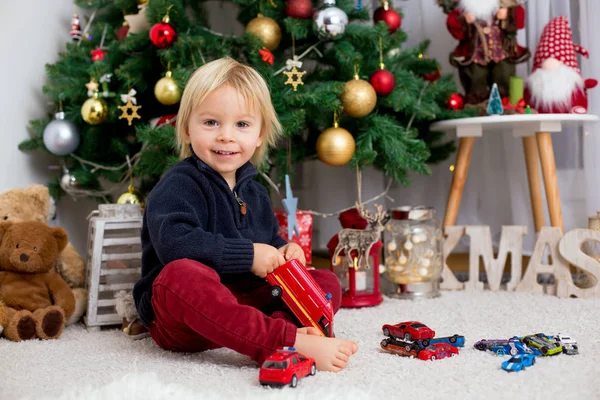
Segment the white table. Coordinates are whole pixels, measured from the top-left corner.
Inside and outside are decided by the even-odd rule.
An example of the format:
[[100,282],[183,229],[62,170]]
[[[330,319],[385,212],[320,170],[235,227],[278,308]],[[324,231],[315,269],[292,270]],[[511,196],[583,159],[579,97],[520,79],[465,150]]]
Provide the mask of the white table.
[[516,137],[522,137],[525,155],[530,192],[536,232],[540,231],[544,222],[540,175],[538,165],[538,150],[541,163],[550,217],[551,226],[559,227],[564,231],[563,221],[556,175],[556,168],[551,136],[551,132],[561,132],[564,125],[570,125],[579,126],[587,122],[596,122],[600,119],[597,115],[581,114],[516,114],[516,115],[476,117],[441,121],[433,124],[430,130],[450,132],[455,131],[460,140],[455,168],[444,219],[444,226],[450,226],[455,224],[465,183],[472,150],[475,138],[495,132],[500,133],[511,133]]

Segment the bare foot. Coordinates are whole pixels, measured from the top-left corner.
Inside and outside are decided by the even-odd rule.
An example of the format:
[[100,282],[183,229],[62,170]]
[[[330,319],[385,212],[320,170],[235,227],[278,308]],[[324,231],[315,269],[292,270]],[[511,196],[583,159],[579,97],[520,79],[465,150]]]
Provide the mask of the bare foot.
[[297,333],[306,334],[311,335],[322,336],[320,331],[317,328],[313,327],[303,327],[297,329]]
[[296,336],[294,347],[302,354],[315,359],[317,369],[324,371],[338,372],[345,367],[349,359],[358,349],[358,345],[353,341],[335,338],[331,338],[309,334],[300,334]]

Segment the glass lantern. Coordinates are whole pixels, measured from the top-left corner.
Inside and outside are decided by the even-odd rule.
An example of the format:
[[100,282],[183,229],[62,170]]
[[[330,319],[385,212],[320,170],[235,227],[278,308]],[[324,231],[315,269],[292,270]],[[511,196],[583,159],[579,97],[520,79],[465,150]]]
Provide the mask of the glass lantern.
[[415,207],[405,206],[390,210],[390,219],[386,225],[384,237],[385,241],[385,264],[387,277],[395,284],[395,290],[387,295],[396,298],[431,298],[439,296],[439,286],[443,264],[443,236],[440,223],[435,217],[435,210],[430,207]]

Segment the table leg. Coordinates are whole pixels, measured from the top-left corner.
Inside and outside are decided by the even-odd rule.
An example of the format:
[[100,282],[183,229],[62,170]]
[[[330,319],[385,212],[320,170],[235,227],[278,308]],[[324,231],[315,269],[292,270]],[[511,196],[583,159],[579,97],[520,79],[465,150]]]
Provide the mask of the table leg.
[[531,136],[523,137],[523,145],[525,153],[525,157],[531,201],[534,220],[535,232],[539,233],[544,224],[544,214],[541,189],[541,180],[538,162],[538,150],[535,137]]
[[551,135],[549,132],[537,132],[536,136],[540,157],[549,212],[551,226],[558,227],[564,232],[564,225],[562,215],[557,179],[556,172],[556,168]]
[[462,194],[466,179],[475,137],[461,137],[459,143],[458,154],[452,181],[452,185],[449,194],[444,221],[444,226],[451,226],[455,224],[457,217],[460,205]]

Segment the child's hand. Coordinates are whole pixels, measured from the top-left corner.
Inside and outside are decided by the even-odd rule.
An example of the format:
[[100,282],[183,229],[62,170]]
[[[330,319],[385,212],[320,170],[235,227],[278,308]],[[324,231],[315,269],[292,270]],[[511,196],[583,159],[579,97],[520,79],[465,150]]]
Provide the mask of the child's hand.
[[474,15],[472,13],[468,12],[464,14],[465,20],[467,23],[468,24],[472,24],[476,19]]
[[497,12],[497,19],[502,20],[506,20],[508,16],[508,9],[504,7],[505,8],[500,8]]
[[272,272],[281,265],[286,262],[282,253],[281,253],[274,247],[266,244],[254,243],[254,257],[251,272],[262,278],[266,277],[267,274]]
[[298,259],[304,266],[306,263],[304,252],[302,248],[298,244],[291,242],[284,246],[278,250],[284,255],[286,261],[293,259]]

